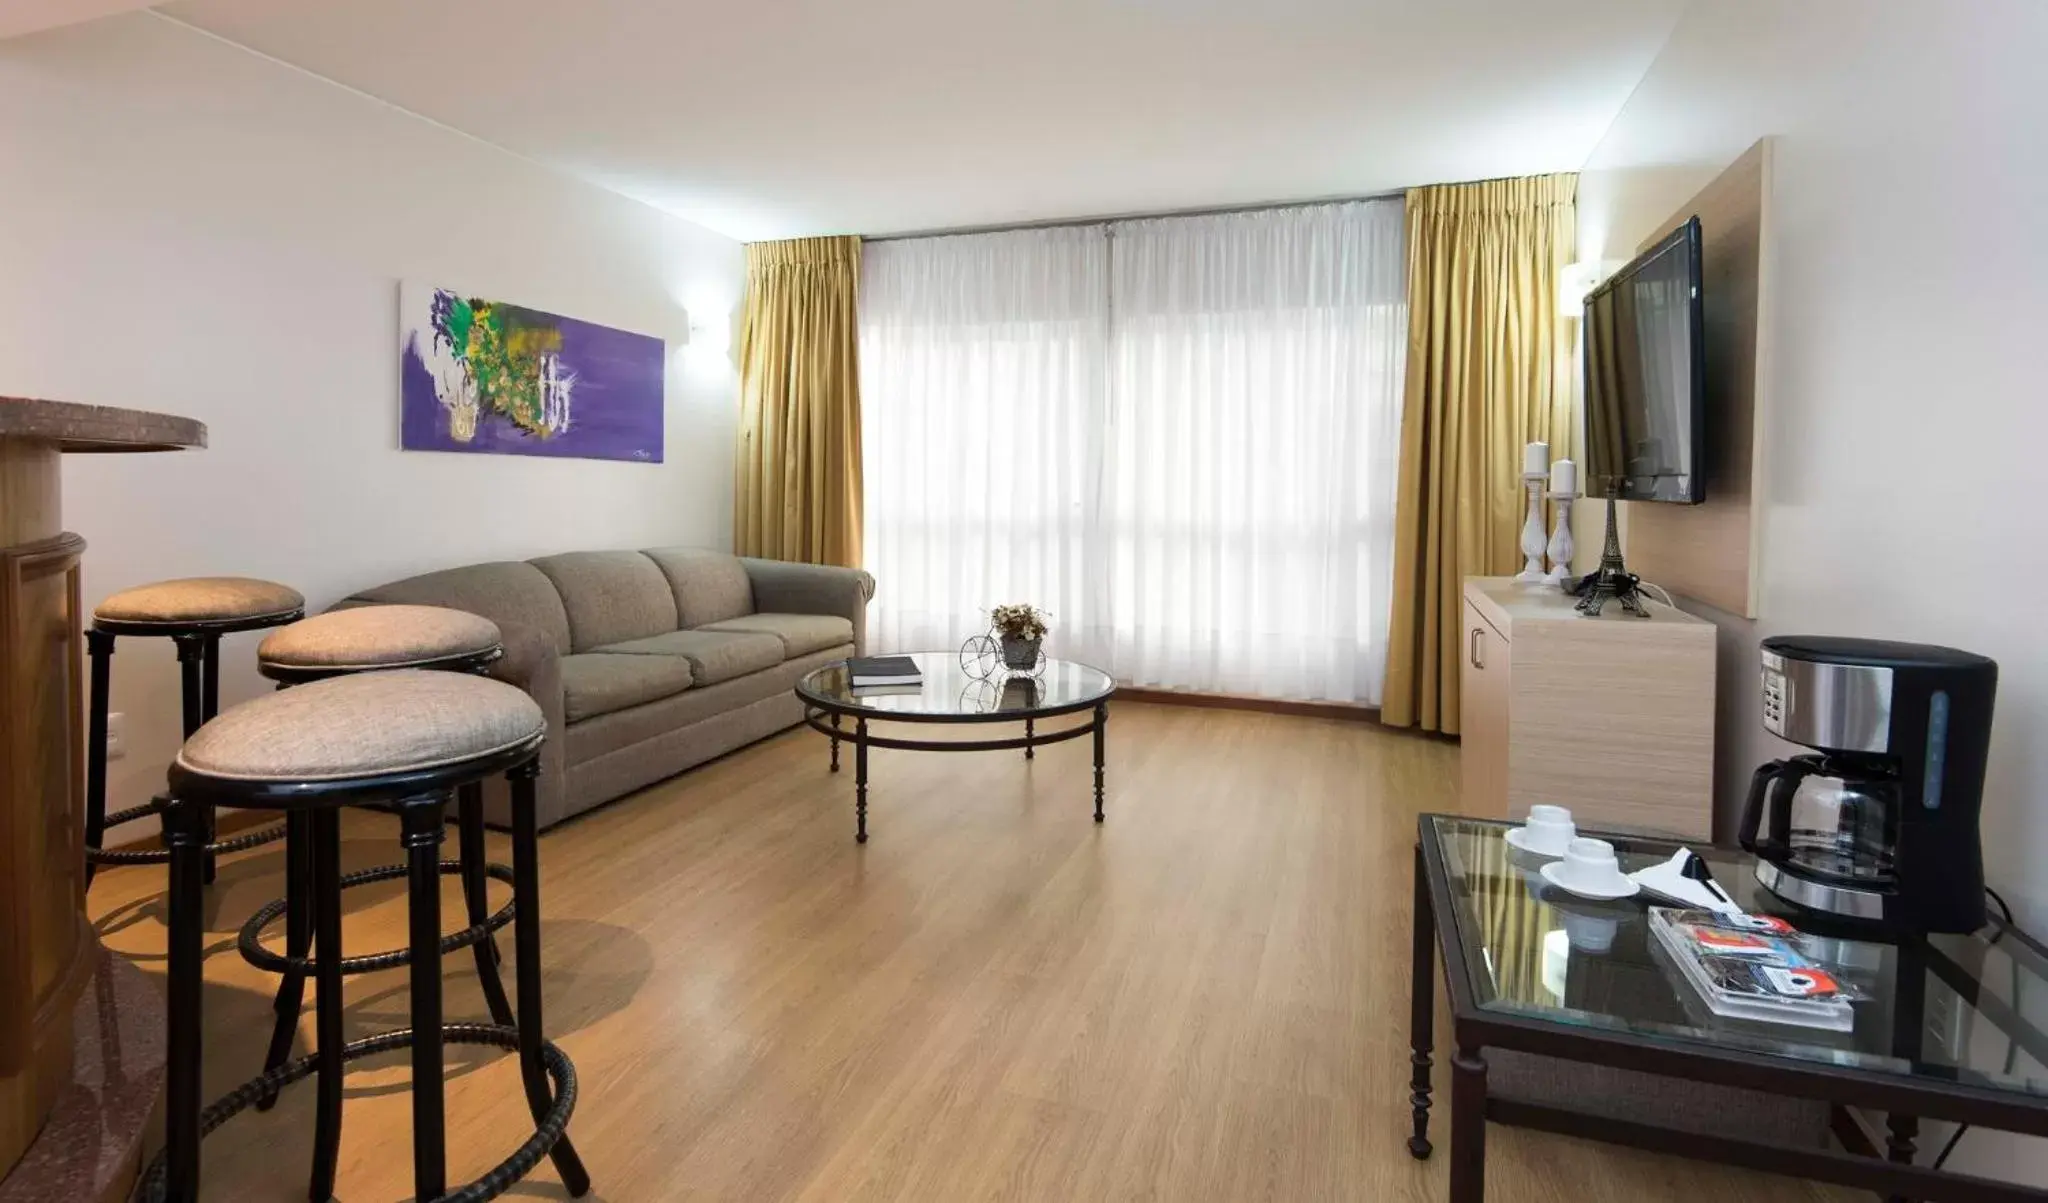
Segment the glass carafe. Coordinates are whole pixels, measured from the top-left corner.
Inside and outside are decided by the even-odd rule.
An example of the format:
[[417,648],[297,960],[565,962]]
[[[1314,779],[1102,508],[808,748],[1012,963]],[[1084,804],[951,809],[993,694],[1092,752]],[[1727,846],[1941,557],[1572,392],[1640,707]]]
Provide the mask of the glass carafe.
[[[1806,756],[1768,764],[1757,770],[1743,832],[1745,848],[1806,875],[1866,887],[1883,887],[1893,884],[1897,815],[1901,798],[1898,781],[1885,764],[1861,758]],[[1769,835],[1758,838],[1758,818],[1764,819]]]

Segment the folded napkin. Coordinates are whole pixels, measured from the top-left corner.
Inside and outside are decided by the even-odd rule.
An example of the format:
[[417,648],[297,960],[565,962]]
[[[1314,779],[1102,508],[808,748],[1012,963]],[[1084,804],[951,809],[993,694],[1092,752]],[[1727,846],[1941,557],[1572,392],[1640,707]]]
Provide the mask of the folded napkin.
[[1666,861],[1628,875],[1644,890],[1689,906],[1725,914],[1742,914],[1740,907],[1719,897],[1702,882],[1685,876],[1683,870],[1692,852],[1688,849],[1681,849]]

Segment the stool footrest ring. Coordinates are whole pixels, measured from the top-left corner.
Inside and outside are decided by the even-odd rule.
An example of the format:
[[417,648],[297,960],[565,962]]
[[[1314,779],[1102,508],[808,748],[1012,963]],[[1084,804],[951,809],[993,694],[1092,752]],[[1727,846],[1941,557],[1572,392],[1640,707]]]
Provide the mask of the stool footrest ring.
[[[168,863],[170,854],[167,849],[141,850],[126,850],[86,847],[84,851],[88,863],[96,865],[118,865]],[[282,839],[286,833],[285,824],[278,824],[225,840],[221,840],[205,845],[204,851],[212,856],[245,850]],[[170,800],[160,794],[145,804],[107,815],[103,822],[103,830],[123,823],[164,813]]]
[[[563,1136],[577,1101],[578,1085],[573,1062],[551,1041],[541,1041],[541,1060],[553,1084],[553,1104],[530,1138],[479,1180],[456,1188],[441,1197],[440,1203],[484,1203],[497,1197],[531,1172]],[[200,1120],[200,1136],[209,1135],[237,1114],[316,1072],[318,1053],[303,1056],[243,1084],[203,1109]],[[445,1043],[490,1046],[517,1051],[520,1036],[515,1028],[473,1023],[455,1023],[442,1026],[442,1037]],[[342,1047],[343,1062],[411,1046],[416,1032],[409,1027],[351,1041]],[[160,1203],[166,1194],[166,1155],[160,1152],[145,1172],[137,1197],[147,1203]]]
[[[242,958],[253,966],[276,973],[297,972],[310,977],[317,968],[313,957],[297,958],[278,953],[261,944],[261,930],[286,914],[288,902],[278,898],[258,909],[241,928],[236,942]],[[442,937],[440,948],[444,955],[476,944],[514,921],[516,903],[510,900],[483,922]],[[403,948],[379,953],[341,958],[341,972],[347,976],[409,965],[411,950]],[[393,864],[353,872],[340,878],[341,889],[407,877],[410,868],[404,864]],[[509,885],[515,883],[511,867],[491,862],[484,871],[491,878]],[[464,870],[461,861],[442,860],[439,869],[444,876],[459,875]]]

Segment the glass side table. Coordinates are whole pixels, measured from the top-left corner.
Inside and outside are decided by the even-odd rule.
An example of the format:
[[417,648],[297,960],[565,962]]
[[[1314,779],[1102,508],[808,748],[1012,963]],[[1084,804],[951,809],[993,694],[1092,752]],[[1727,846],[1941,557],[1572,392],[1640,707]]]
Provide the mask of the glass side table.
[[[1872,1190],[1896,1197],[2048,1202],[2048,1190],[1912,1165],[1921,1119],[1935,1119],[2048,1137],[2048,1039],[2038,1017],[2048,1013],[2048,951],[1997,921],[1978,934],[1901,940],[1829,939],[1821,951],[1872,997],[1858,1005],[1855,1030],[1839,1033],[1727,1019],[1706,1012],[1689,985],[1661,963],[1642,900],[1596,903],[1556,890],[1536,872],[1544,860],[1512,849],[1503,838],[1512,824],[1442,815],[1421,816],[1415,866],[1412,983],[1412,1156],[1430,1156],[1436,953],[1440,948],[1452,1019],[1450,1197],[1454,1203],[1483,1200],[1486,1123],[1506,1123]],[[1488,1095],[1486,1049],[1499,1049],[1656,1074],[1677,1081],[1746,1088],[1884,1112],[1887,1129],[1883,1151],[1844,1113],[1834,1126],[1843,1150],[1805,1148],[1699,1133]],[[1811,934],[1827,938],[1810,919],[1794,916],[1754,884],[1752,858],[1729,850],[1696,846],[1720,885],[1748,910],[1785,914]],[[1613,842],[1626,872],[1669,858],[1680,842],[1588,832]],[[1930,1016],[1939,1016],[1947,1037],[1930,1032]]]

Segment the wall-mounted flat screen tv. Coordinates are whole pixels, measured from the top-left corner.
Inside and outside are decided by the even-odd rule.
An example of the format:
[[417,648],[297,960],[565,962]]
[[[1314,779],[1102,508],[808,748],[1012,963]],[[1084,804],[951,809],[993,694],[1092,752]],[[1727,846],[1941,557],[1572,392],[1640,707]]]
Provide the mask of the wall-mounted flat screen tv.
[[1705,389],[1700,222],[1695,216],[1594,290],[1585,301],[1582,331],[1586,435],[1584,492],[1591,498],[1615,495],[1624,500],[1697,504],[1705,501]]

